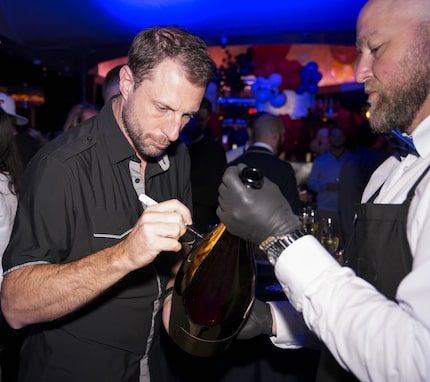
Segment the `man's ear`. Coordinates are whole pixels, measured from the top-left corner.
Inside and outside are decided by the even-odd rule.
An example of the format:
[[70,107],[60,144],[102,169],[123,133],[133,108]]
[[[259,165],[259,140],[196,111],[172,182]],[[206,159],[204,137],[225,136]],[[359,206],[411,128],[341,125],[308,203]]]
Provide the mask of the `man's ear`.
[[121,68],[120,73],[120,80],[119,87],[120,85],[121,94],[127,99],[129,95],[133,92],[135,81],[134,83],[134,78],[132,73],[128,65],[125,65]]
[[253,130],[251,127],[247,127],[246,129],[248,137],[249,137],[249,139],[253,141],[254,140],[254,136],[252,135],[254,135]]

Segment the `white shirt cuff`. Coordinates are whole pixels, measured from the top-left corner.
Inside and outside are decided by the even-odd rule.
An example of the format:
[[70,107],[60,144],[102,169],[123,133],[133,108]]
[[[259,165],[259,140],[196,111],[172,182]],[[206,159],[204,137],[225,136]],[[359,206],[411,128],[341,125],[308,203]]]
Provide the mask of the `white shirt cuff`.
[[316,238],[311,235],[307,235],[297,240],[282,252],[275,265],[275,275],[281,285],[284,292],[295,309],[301,312],[303,305],[303,297],[306,287],[317,277],[329,268],[340,266],[330,253],[326,251]]

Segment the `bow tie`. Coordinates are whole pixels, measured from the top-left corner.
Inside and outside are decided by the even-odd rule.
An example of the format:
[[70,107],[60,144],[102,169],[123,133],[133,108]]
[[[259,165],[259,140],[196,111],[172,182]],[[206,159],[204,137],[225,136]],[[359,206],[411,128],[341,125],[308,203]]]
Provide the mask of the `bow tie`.
[[406,157],[409,153],[416,156],[420,156],[419,155],[414,145],[412,138],[409,137],[402,134],[399,129],[394,129],[388,134],[386,136],[387,141],[396,149],[401,157]]

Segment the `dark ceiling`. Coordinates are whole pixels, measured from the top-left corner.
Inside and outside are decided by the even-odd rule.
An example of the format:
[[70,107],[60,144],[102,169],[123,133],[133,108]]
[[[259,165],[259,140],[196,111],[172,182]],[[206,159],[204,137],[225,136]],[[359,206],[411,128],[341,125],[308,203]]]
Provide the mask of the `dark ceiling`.
[[366,0],[224,0],[73,0],[69,1],[49,0],[2,0],[0,6],[0,89],[5,87],[10,92],[14,87],[44,89],[45,103],[34,110],[25,105],[18,105],[19,109],[43,131],[57,130],[61,126],[70,107],[83,99],[92,99],[92,90],[88,70],[99,62],[126,55],[132,39],[139,30],[152,25],[179,25],[202,37],[209,46],[227,45],[280,44],[308,43],[354,45],[356,17]]
[[220,0],[216,1],[200,0],[75,0],[69,1],[47,0],[8,0],[0,2],[0,34],[2,41],[0,52],[6,56],[24,58],[29,61],[43,65],[62,74],[85,72],[97,62],[125,55],[133,36],[140,30],[151,25],[180,25],[202,37],[208,45],[220,45],[225,42],[230,45],[272,43],[316,43],[345,44],[350,45],[355,43],[355,23],[359,10],[366,1],[362,0],[267,0],[263,1],[243,0]]

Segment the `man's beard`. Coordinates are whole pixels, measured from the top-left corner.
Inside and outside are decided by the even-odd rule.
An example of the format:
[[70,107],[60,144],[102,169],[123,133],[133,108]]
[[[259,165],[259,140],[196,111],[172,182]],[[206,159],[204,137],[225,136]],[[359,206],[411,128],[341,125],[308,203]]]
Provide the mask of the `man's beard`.
[[428,65],[428,58],[430,58],[430,49],[426,46],[417,46],[403,59],[402,72],[396,76],[396,80],[392,81],[393,86],[383,89],[376,87],[372,90],[376,90],[379,98],[372,106],[370,110],[370,124],[373,131],[377,133],[388,133],[397,128],[404,132],[411,126],[418,112],[426,100],[430,86],[430,65]]
[[157,157],[165,152],[154,146],[145,144],[145,141],[148,139],[152,141],[156,141],[158,139],[154,136],[149,135],[151,134],[146,134],[139,129],[138,124],[134,116],[133,110],[128,105],[124,105],[122,117],[123,122],[125,129],[135,148],[138,154],[143,157]]

